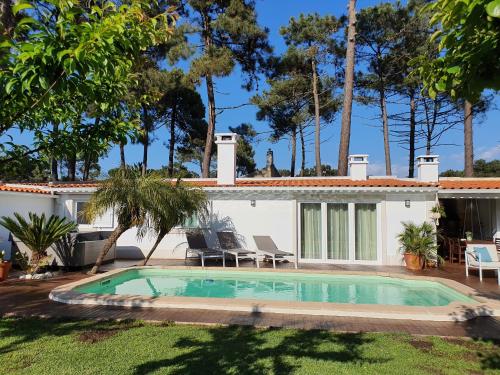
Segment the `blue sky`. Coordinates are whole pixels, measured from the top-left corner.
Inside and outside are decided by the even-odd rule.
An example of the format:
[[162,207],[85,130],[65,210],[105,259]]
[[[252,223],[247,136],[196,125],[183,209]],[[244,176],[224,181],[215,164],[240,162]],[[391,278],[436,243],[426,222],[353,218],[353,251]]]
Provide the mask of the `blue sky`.
[[[338,17],[346,12],[346,0],[257,0],[257,10],[260,24],[270,29],[270,43],[275,47],[275,53],[280,53],[286,48],[279,32],[280,26],[287,24],[290,17],[305,13],[317,12],[321,14],[332,14]],[[370,173],[380,175],[384,173],[383,139],[381,130],[377,125],[379,120],[374,120],[378,115],[377,108],[361,106],[355,104],[353,108],[351,146],[350,153],[366,153],[370,155]],[[273,144],[267,140],[268,125],[264,122],[258,122],[255,117],[256,107],[246,106],[239,109],[226,111],[217,117],[217,132],[227,131],[228,126],[236,126],[244,122],[253,124],[257,132],[261,133],[255,146],[257,166],[262,167],[265,163],[265,153],[269,147],[274,151],[277,168],[289,168],[290,153],[288,140],[284,140]],[[496,95],[494,108],[486,114],[483,121],[474,127],[475,158],[500,159],[500,97]],[[216,80],[216,95],[217,107],[226,107],[247,103],[256,92],[247,92],[241,88],[241,75],[236,70],[231,76]],[[433,152],[441,156],[441,169],[463,169],[463,135],[460,128],[448,133],[448,143],[453,143],[458,146],[437,147]],[[336,167],[337,162],[341,112],[334,121],[322,130],[322,162]],[[160,128],[155,135],[156,139],[150,148],[149,163],[153,169],[167,164],[168,156],[167,142],[168,137],[166,128]],[[408,152],[394,142],[391,146],[393,173],[399,176],[406,176]],[[101,162],[103,173],[119,164],[119,150],[114,147]],[[127,163],[139,162],[142,157],[141,146],[127,145],[126,150]],[[314,163],[313,134],[308,136],[308,151],[306,155],[306,166],[311,167]],[[357,9],[375,5],[382,1],[358,0]],[[199,89],[204,101],[206,96],[203,84]],[[23,137],[25,142],[30,142],[30,135],[26,133]],[[265,87],[261,81],[261,89]],[[198,167],[192,167],[198,172]]]

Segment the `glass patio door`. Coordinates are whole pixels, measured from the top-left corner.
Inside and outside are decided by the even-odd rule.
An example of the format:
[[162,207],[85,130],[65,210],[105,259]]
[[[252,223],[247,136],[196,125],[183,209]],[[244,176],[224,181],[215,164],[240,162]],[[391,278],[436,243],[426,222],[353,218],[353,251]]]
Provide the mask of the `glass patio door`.
[[355,204],[355,260],[366,260],[373,261],[377,260],[377,215],[376,204]]
[[301,206],[301,259],[322,259],[322,233],[321,228],[322,224],[321,217],[321,203],[303,203]]
[[327,204],[327,259],[348,260],[349,258],[349,231],[348,208],[348,204]]

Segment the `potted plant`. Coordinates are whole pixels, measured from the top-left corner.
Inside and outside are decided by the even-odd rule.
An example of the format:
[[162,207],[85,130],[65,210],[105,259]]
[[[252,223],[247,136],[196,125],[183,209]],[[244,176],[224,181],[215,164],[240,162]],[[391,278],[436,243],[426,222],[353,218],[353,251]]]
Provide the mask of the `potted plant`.
[[5,251],[1,251],[0,254],[0,281],[7,279],[12,263],[9,261],[5,260]]
[[436,204],[430,211],[431,213],[430,218],[435,222],[436,226],[439,226],[439,219],[444,218],[446,218],[446,213],[443,207],[438,204]]
[[473,233],[471,231],[466,231],[468,232],[465,232],[467,242],[468,241],[472,241],[473,239]]
[[398,235],[398,239],[401,245],[401,250],[404,256],[406,267],[411,270],[422,270],[427,263],[437,263],[438,259],[436,241],[436,232],[433,225],[427,222],[418,225],[412,222],[403,223],[403,231]]

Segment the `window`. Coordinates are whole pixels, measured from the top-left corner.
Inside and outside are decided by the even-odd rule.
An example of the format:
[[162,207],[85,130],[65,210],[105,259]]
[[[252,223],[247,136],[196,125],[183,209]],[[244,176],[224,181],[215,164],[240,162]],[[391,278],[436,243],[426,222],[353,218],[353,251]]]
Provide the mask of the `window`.
[[199,222],[198,215],[197,213],[193,213],[190,217],[186,218],[182,225],[182,228],[199,228],[200,226]]
[[377,260],[377,221],[376,204],[355,204],[355,260]]
[[85,205],[86,207],[87,202],[82,202],[81,200],[80,202],[76,202],[75,209],[76,213],[75,217],[77,224],[82,225],[88,225],[90,224],[87,220],[84,215]]
[[321,235],[321,204],[317,203],[305,203],[301,205],[301,257],[305,259],[321,259],[322,242]]
[[327,255],[328,259],[334,259],[349,260],[349,233],[348,210],[348,204],[327,204]]

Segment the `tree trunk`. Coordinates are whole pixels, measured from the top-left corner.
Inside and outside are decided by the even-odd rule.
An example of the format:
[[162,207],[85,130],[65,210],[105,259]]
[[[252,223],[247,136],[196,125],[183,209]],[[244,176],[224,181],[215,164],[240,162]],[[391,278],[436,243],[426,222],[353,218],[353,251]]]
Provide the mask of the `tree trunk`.
[[91,276],[97,273],[104,259],[104,258],[111,248],[116,242],[121,235],[125,232],[127,228],[123,227],[122,225],[118,224],[118,225],[111,234],[104,244],[98,257],[95,264],[89,273]]
[[[0,33],[7,37],[11,37],[13,35],[14,29],[16,25],[16,18],[12,12],[12,6],[14,5],[12,0],[2,0],[0,3],[0,25],[2,26],[3,30],[0,29]],[[4,54],[8,50],[3,50],[0,54],[0,56]]]
[[305,142],[302,125],[299,126],[299,131],[301,147],[301,167],[300,176],[304,176],[305,168]]
[[150,126],[149,121],[149,115],[146,107],[144,105],[143,108],[143,132],[142,136],[143,150],[142,173],[143,177],[147,172],[148,157],[149,135],[149,130]]
[[121,141],[119,144],[120,150],[120,167],[121,169],[125,169],[126,167],[126,163],[124,147],[125,147],[124,142]]
[[320,134],[320,107],[318,91],[318,79],[316,63],[315,56],[313,56],[311,60],[312,75],[313,75],[312,85],[314,101],[315,117],[315,153],[316,173],[317,177],[322,175],[321,159],[320,152],[320,145],[321,141]]
[[345,78],[344,89],[343,110],[342,114],[338,166],[338,176],[346,176],[348,168],[348,159],[350,139],[351,117],[352,109],[354,78],[355,52],[355,38],[356,32],[355,28],[356,20],[356,14],[355,10],[356,0],[349,0],[349,13],[348,17],[349,21],[348,29],[346,57]]
[[[207,179],[210,175],[210,164],[211,160],[216,118],[215,107],[215,99],[212,74],[208,73],[206,76],[206,81],[208,101],[208,124],[206,141],[202,165],[202,177]],[[204,31],[203,29],[205,53],[208,53],[212,44],[212,32],[210,24],[211,21],[208,14],[204,14],[203,17]]]
[[390,151],[389,136],[389,129],[387,111],[385,94],[385,90],[381,88],[380,93],[380,105],[383,127],[384,146],[385,162],[386,176],[392,176],[391,161]]
[[142,263],[143,266],[145,266],[151,257],[158,246],[162,240],[166,235],[169,232],[160,232],[153,246]]
[[414,178],[415,158],[415,143],[416,125],[415,116],[416,110],[415,97],[415,93],[412,89],[409,94],[410,100],[410,119],[409,142],[409,167],[408,178]]
[[291,136],[291,145],[292,147],[291,158],[290,177],[295,177],[296,154],[296,128],[293,128]]
[[76,152],[74,152],[68,160],[68,179],[71,181],[75,181],[76,179],[76,167],[77,161]]
[[174,163],[175,141],[175,129],[177,114],[177,108],[176,101],[174,101],[172,108],[172,110],[170,128],[169,152],[169,157],[168,172],[170,177],[172,177],[174,172]]
[[[58,173],[58,160],[56,159],[56,155],[52,154],[51,157],[51,178],[53,182],[57,181],[59,180]],[[57,142],[58,124],[54,124],[53,126],[52,135],[54,141]]]
[[464,171],[464,177],[473,177],[474,173],[473,166],[474,162],[473,147],[473,128],[472,130],[473,111],[472,104],[466,100],[464,104],[464,154],[465,158]]

